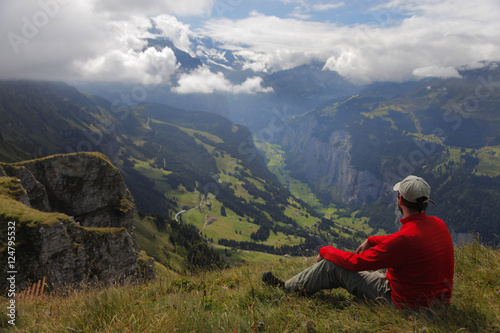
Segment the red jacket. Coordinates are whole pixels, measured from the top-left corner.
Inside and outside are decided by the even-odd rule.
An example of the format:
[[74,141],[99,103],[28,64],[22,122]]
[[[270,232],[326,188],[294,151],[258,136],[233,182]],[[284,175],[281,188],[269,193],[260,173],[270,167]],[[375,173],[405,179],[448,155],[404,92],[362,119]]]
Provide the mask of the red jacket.
[[398,232],[390,235],[369,237],[368,242],[371,248],[358,254],[340,250],[330,246],[325,246],[320,249],[321,256],[344,268],[354,271],[375,270],[387,268],[387,278],[390,284],[392,301],[398,306],[427,307],[434,299],[449,305],[453,286],[454,266],[454,250],[450,234],[446,225],[441,219],[433,216],[427,216],[425,212],[401,219],[402,227]]

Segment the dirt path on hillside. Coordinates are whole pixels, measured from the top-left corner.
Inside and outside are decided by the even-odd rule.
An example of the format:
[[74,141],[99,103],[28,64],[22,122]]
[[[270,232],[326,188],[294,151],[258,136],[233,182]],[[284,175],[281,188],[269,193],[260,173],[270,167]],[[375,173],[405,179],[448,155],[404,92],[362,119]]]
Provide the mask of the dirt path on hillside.
[[[204,224],[202,228],[199,232],[200,236],[205,227],[211,224],[217,220],[215,217],[209,217],[209,215],[213,206],[213,202],[211,197],[209,196],[208,195],[208,200],[210,200],[210,204],[207,214],[205,215],[205,219]],[[201,208],[201,204],[200,202],[200,206]]]

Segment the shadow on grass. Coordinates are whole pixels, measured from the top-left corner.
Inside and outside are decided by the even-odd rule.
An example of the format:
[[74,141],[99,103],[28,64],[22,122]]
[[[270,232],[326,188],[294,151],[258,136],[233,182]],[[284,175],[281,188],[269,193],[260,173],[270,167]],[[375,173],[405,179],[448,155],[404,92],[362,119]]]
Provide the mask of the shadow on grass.
[[414,314],[434,326],[449,330],[458,330],[466,328],[472,331],[481,331],[488,332],[500,328],[492,322],[482,310],[474,306],[472,307],[461,308],[459,305],[452,304],[448,306],[436,306],[429,309],[411,310],[405,310],[406,312],[410,312]]
[[321,291],[312,295],[306,296],[302,296],[312,300],[333,309],[343,310],[352,306],[355,302],[351,296],[347,296],[343,294],[337,292],[327,291]]

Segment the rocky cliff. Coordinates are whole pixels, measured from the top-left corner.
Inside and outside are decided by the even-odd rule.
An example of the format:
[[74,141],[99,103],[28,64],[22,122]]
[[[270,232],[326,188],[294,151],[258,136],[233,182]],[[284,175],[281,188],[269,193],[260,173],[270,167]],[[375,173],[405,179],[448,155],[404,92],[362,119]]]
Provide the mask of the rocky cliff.
[[316,117],[306,117],[294,122],[287,127],[281,144],[287,152],[286,158],[288,167],[293,170],[296,176],[312,185],[315,192],[321,194],[327,199],[342,202],[348,204],[357,204],[378,199],[381,195],[382,181],[369,171],[365,170],[361,171],[357,170],[352,166],[350,150],[352,146],[350,133],[343,129],[330,130],[327,135],[318,135],[317,129],[321,127]]
[[[77,153],[79,154],[56,155],[41,159],[12,164],[0,164],[0,199],[2,203],[0,211],[0,228],[5,236],[8,222],[15,222],[15,265],[17,286],[22,288],[23,283],[40,279],[46,275],[49,285],[57,286],[85,281],[104,283],[123,282],[136,279],[154,278],[153,261],[145,262],[139,259],[139,250],[133,227],[133,213],[135,208],[132,197],[126,186],[120,173],[107,159],[104,155],[97,153]],[[2,266],[7,265],[7,240],[3,235],[0,243]],[[2,274],[13,269],[2,268]],[[2,278],[2,284],[7,280]]]

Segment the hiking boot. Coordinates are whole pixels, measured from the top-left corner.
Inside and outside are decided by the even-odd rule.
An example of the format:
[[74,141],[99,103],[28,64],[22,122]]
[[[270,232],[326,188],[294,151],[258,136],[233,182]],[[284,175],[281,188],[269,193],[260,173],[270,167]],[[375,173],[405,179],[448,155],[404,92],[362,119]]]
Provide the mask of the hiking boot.
[[264,283],[265,284],[272,287],[276,287],[284,289],[285,287],[285,282],[274,276],[271,271],[265,271],[262,276],[262,280]]

